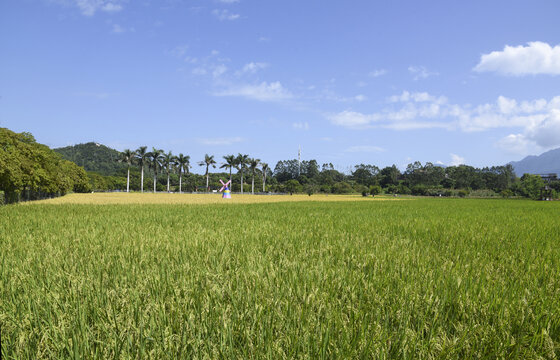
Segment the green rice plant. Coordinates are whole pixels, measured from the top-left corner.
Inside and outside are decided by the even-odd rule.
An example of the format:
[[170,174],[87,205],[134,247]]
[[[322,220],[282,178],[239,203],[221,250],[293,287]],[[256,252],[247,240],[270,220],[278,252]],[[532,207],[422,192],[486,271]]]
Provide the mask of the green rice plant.
[[403,201],[371,201],[325,202],[318,201],[241,204],[21,205],[0,207],[0,321],[3,359],[72,358],[176,358],[195,359],[218,358],[443,358],[447,359],[482,358],[554,359],[560,357],[560,203],[507,200],[451,199],[426,199]]

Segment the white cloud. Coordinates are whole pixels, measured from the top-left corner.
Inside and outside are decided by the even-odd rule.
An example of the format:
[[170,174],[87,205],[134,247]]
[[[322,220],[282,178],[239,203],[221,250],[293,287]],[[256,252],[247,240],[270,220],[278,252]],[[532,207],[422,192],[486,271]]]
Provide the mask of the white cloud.
[[430,72],[426,67],[422,66],[409,66],[408,69],[409,73],[413,74],[413,79],[416,80],[425,79],[431,76],[435,76],[440,74],[436,72]]
[[242,142],[245,140],[241,137],[226,137],[222,138],[201,138],[197,140],[200,144],[205,145],[214,146],[218,146],[231,145],[237,143]]
[[407,91],[403,91],[402,95],[395,95],[388,98],[388,101],[393,103],[398,102],[430,102],[441,105],[447,103],[447,98],[444,96],[438,96],[440,97],[433,96],[425,92],[421,92],[411,93]]
[[245,65],[242,69],[236,72],[236,75],[241,76],[239,75],[246,74],[254,74],[261,70],[267,68],[269,65],[267,63],[257,62],[250,62]]
[[191,73],[194,75],[202,76],[207,74],[207,70],[201,67],[196,67],[198,68],[194,68]]
[[217,78],[224,74],[226,71],[227,73],[227,68],[225,65],[221,64],[217,66],[216,66],[213,71],[212,74],[214,78]]
[[450,156],[451,156],[451,160],[450,165],[452,166],[456,166],[465,164],[465,158],[453,153],[451,153]]
[[376,127],[387,128],[395,130],[405,130],[438,128],[450,130],[458,130],[466,132],[485,131],[501,128],[516,128],[521,130],[520,134],[507,137],[498,141],[497,146],[508,151],[520,151],[529,144],[543,148],[549,148],[560,145],[560,96],[554,97],[548,101],[544,99],[538,99],[530,101],[519,101],[502,96],[498,97],[495,103],[487,103],[476,106],[451,104],[445,96],[434,96],[425,92],[412,93],[405,91],[401,94],[388,98],[389,107],[370,114],[347,110],[334,114],[326,115],[332,124],[349,128],[358,129]]
[[553,147],[560,145],[560,109],[553,109],[545,118],[541,123],[537,124],[528,129],[527,133],[527,137],[532,140],[539,145],[544,148],[548,148]]
[[[312,98],[319,101],[325,101],[331,103],[333,102],[348,103],[364,102],[368,99],[366,95],[362,94],[358,94],[353,96],[344,96],[337,94],[333,89],[333,85],[332,87],[330,84],[318,89],[319,91]],[[316,85],[311,85],[306,87],[307,90],[313,91],[317,89]]]
[[184,58],[182,57],[186,54],[189,47],[188,45],[179,45],[167,51],[167,54],[169,54],[175,57],[180,58]]
[[450,124],[434,121],[404,121],[402,122],[397,122],[385,124],[380,126],[382,127],[395,130],[403,131],[408,130],[431,129],[439,128],[441,129],[450,130],[451,127]]
[[359,145],[357,146],[352,146],[346,149],[345,152],[351,152],[355,153],[357,152],[364,153],[362,152],[370,153],[374,153],[383,152],[386,150],[382,148],[377,146],[365,145]]
[[260,84],[255,85],[247,84],[233,86],[223,91],[215,93],[214,96],[227,96],[242,97],[255,100],[268,102],[269,101],[280,101],[289,99],[294,96],[278,82],[266,83],[268,82],[263,82]]
[[113,24],[112,28],[112,32],[117,34],[121,34],[127,32],[133,32],[135,31],[134,28],[125,28],[118,24]]
[[292,124],[293,128],[301,130],[308,130],[309,128],[309,124],[306,122],[297,122]]
[[372,123],[375,119],[375,115],[368,115],[357,112],[347,110],[336,114],[332,114],[328,116],[328,117],[333,124],[345,127],[354,128],[361,128],[366,127]]
[[101,8],[102,11],[113,13],[113,12],[117,12],[122,10],[122,6],[118,4],[110,3],[105,3]]
[[110,13],[114,13],[122,10],[123,6],[121,5],[122,1],[116,0],[74,0],[74,4],[78,7],[83,15],[88,16],[92,16],[98,11],[102,11]]
[[121,26],[117,24],[113,24],[112,31],[112,32],[117,33],[121,33],[125,32],[125,29],[121,27]]
[[496,72],[503,75],[510,75],[517,76],[543,74],[556,75],[560,75],[560,44],[553,47],[546,43],[545,42],[529,42],[527,46],[505,46],[503,51],[494,51],[488,54],[483,54],[478,65],[474,69],[474,71],[481,72]]
[[230,20],[230,21],[239,19],[241,15],[233,13],[226,9],[216,9],[212,11],[212,14],[217,17],[220,21]]
[[523,155],[528,153],[530,148],[531,142],[525,135],[521,134],[511,134],[499,140],[496,144],[498,147],[507,152],[513,154]]
[[370,77],[374,78],[382,76],[386,74],[387,72],[387,70],[383,69],[380,69],[372,71],[367,75]]

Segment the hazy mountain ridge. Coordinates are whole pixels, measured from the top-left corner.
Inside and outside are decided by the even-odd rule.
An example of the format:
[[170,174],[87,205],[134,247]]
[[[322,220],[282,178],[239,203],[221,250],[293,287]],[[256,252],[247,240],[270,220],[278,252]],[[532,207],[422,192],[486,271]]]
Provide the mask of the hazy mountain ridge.
[[560,147],[546,152],[538,156],[530,155],[519,161],[513,161],[509,163],[513,166],[517,176],[521,176],[526,173],[535,174],[544,174],[553,173],[560,174]]

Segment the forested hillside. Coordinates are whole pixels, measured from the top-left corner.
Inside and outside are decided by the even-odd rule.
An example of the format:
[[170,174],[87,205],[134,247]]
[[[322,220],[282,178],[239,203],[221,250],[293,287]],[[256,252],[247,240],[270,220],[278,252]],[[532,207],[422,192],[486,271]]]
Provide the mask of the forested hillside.
[[57,152],[65,159],[73,162],[82,167],[87,171],[95,172],[106,176],[120,173],[120,170],[127,168],[125,164],[118,162],[120,156],[120,152],[104,145],[92,142],[53,149]]

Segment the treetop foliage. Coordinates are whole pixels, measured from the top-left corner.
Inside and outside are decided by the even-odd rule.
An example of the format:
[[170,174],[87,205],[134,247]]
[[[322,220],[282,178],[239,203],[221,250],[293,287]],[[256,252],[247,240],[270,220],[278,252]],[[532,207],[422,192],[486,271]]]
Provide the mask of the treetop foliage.
[[22,195],[29,199],[40,198],[48,196],[63,195],[69,191],[84,192],[90,191],[89,181],[85,170],[72,162],[65,160],[58,154],[46,146],[36,142],[33,136],[28,133],[16,133],[5,128],[0,128],[0,188],[4,193],[6,203],[18,201]]

